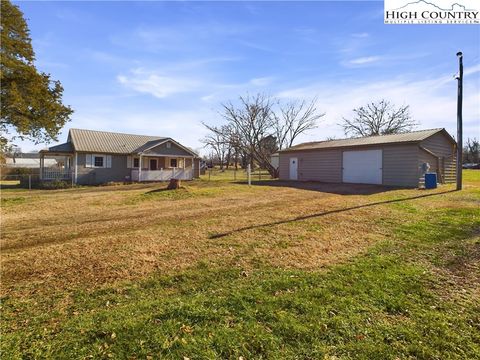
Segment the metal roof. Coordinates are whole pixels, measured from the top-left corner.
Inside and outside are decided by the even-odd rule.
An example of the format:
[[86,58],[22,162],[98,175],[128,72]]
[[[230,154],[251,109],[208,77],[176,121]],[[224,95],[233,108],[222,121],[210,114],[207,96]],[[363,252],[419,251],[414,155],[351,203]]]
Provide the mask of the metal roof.
[[74,151],[83,152],[105,153],[118,154],[129,154],[140,153],[164,142],[168,140],[196,156],[198,156],[195,152],[172,139],[167,137],[150,136],[90,130],[80,129],[70,129],[68,139],[66,143],[60,144],[41,151],[47,153],[73,153]]
[[73,145],[76,151],[83,152],[90,152],[126,154],[135,152],[147,143],[152,145],[156,142],[160,142],[169,138],[155,136],[139,135],[90,130],[78,129],[70,129],[69,138]]
[[[55,146],[49,147],[47,151],[50,152],[57,152],[61,153],[65,152],[69,153],[73,152],[73,148],[71,143],[69,142],[61,144]],[[44,151],[46,150],[41,150]]]
[[309,142],[296,145],[281,151],[282,152],[299,151],[303,150],[326,149],[344,147],[363,146],[374,145],[393,144],[398,143],[419,142],[433,135],[442,131],[446,131],[442,128],[435,129],[432,129],[416,131],[406,133],[387,135],[382,135],[356,138],[333,140],[314,142]]

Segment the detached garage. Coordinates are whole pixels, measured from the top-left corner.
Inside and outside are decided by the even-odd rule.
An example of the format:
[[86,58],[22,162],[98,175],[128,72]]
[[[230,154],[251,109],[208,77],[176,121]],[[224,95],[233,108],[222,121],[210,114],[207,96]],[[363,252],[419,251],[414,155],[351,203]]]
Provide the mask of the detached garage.
[[455,163],[456,143],[445,129],[432,129],[400,134],[304,143],[292,147],[279,152],[279,176],[281,180],[315,181],[337,183],[353,183],[374,184],[392,186],[417,187],[423,180],[423,164],[427,162],[430,166],[430,172],[436,172],[438,181],[442,183],[455,182]]

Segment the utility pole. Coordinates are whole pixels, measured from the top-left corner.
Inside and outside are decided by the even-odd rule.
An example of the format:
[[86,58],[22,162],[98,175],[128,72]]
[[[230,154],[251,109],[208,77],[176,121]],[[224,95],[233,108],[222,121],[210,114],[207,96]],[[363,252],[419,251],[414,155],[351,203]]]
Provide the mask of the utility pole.
[[462,52],[459,52],[456,54],[459,60],[459,74],[457,78],[458,82],[457,113],[457,157],[456,180],[456,190],[462,190],[462,170],[463,142],[462,135],[463,131],[462,118],[463,89],[463,56]]

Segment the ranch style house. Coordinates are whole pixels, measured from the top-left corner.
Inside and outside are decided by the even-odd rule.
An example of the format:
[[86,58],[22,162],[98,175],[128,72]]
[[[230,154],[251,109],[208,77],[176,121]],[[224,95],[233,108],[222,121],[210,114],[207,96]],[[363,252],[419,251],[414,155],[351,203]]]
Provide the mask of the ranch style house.
[[[158,181],[166,181],[171,179],[190,180],[199,177],[200,158],[194,151],[171,138],[154,136],[128,134],[80,129],[70,129],[67,142],[40,151],[40,177],[41,181],[58,180],[71,181],[76,184],[100,184],[110,182],[118,182],[131,181],[135,182]],[[65,157],[62,168],[45,166],[45,158]]]

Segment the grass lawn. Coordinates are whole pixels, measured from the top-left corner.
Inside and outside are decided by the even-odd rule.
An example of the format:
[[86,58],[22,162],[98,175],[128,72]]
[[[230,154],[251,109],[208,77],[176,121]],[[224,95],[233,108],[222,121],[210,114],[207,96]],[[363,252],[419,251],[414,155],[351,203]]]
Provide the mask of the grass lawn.
[[470,359],[480,358],[480,171],[468,170],[464,172],[464,191],[456,192],[451,184],[432,191],[344,185],[302,184],[301,188],[274,181],[260,181],[250,187],[229,181],[228,176],[219,176],[216,181],[195,180],[179,191],[162,191],[162,184],[142,184],[57,190],[2,190],[1,283],[1,352],[4,359],[56,358],[61,359]]

